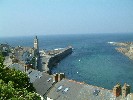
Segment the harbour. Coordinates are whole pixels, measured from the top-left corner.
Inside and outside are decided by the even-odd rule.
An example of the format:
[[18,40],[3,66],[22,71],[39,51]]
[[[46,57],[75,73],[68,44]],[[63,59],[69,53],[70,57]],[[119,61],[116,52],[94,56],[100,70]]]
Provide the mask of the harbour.
[[[63,68],[65,67],[61,67],[59,68],[59,67],[61,64],[62,62],[67,60],[68,57],[70,60],[71,56],[72,56],[76,54],[77,55],[76,51],[75,50],[77,50],[77,48],[74,48],[74,51],[72,54],[71,53],[71,52],[66,53],[68,54],[63,57],[63,58],[68,55],[71,54],[70,56],[69,56],[62,61],[60,62],[57,63],[59,63],[57,68],[55,65],[58,64],[56,63],[58,62],[52,64],[54,67],[50,70],[54,71],[52,70],[57,69]],[[58,53],[57,52],[58,49],[53,49],[57,53],[55,53],[52,52],[54,51],[45,52],[45,54],[42,53],[44,52],[40,51],[40,58],[42,56],[46,56],[46,54],[49,55],[48,59],[46,61],[50,61],[48,60],[49,58],[53,57],[53,58],[57,56],[56,54],[60,54],[61,53]],[[76,67],[73,66],[74,69],[76,69],[73,73],[77,73],[73,75],[75,75],[79,76],[80,75],[82,71],[77,70],[76,68]],[[84,65],[83,62],[84,61],[83,58],[77,58],[77,62],[80,63],[82,63],[82,67]],[[71,78],[67,77],[71,74],[67,74],[67,72],[65,72],[65,77],[67,79],[69,79],[66,81],[70,81],[68,80],[70,79],[78,81],[78,80]],[[79,84],[84,84],[87,82],[84,83],[85,79],[82,80],[84,81],[80,81]],[[98,74],[97,77],[93,78],[93,76],[91,76],[94,80],[92,81],[95,81],[96,78],[100,76]],[[61,76],[63,72],[64,74],[64,72],[60,70],[59,75],[58,73],[59,77],[61,73]],[[106,58],[104,58],[104,63],[106,59],[108,61],[110,62],[110,59]],[[52,73],[52,75],[58,75],[56,73],[58,72],[54,73],[56,74]],[[60,79],[62,79],[63,77],[58,80],[60,81],[59,82],[64,80],[65,79],[61,80]],[[35,83],[33,82],[38,78],[34,78],[31,80],[35,79],[35,80],[31,82]],[[114,82],[115,83],[111,85],[114,85],[112,86],[113,89],[113,86],[115,86],[116,83]],[[93,85],[95,86],[102,87],[99,85]],[[33,74],[32,73],[31,78],[34,77],[32,75],[35,75]],[[112,47],[112,51],[114,49],[113,45]],[[39,78],[40,77],[41,79],[40,73],[38,77]],[[90,82],[91,82],[91,79],[87,80]],[[68,47],[65,49],[64,50],[68,50],[66,49],[70,47]],[[45,81],[50,80],[49,78]],[[45,96],[48,95],[46,92]],[[68,67],[70,66],[66,67],[64,68],[70,68]],[[27,66],[27,69],[28,70],[31,70],[29,69],[28,68]],[[78,78],[83,78],[81,76]],[[107,88],[110,90],[113,90],[109,88]],[[69,49],[71,51],[72,49],[73,48]],[[59,50],[63,50],[63,49],[59,49]],[[69,70],[67,71],[71,71],[73,70]],[[48,73],[46,72],[48,71],[44,72],[44,73]],[[91,57],[90,54],[89,57]],[[125,58],[123,55],[124,59],[125,59]],[[105,68],[107,67],[105,66],[104,66]],[[118,54],[117,51],[116,53]],[[56,60],[59,61],[61,60]],[[55,76],[50,76],[53,77]],[[94,83],[89,83],[92,84]],[[107,43],[106,45],[108,45]],[[97,63],[99,63],[98,61]],[[63,70],[65,71],[65,69]],[[105,71],[104,73],[106,73]],[[97,81],[99,81],[98,79]],[[87,61],[86,62],[87,64]],[[44,63],[45,65],[45,62]],[[25,72],[25,69],[24,70]],[[85,75],[85,72],[84,73]],[[58,84],[58,81],[57,82]]]

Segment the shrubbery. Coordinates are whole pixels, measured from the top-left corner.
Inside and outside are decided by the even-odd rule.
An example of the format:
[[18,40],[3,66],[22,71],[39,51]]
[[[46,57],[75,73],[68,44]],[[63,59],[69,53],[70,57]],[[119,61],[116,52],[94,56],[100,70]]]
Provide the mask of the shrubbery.
[[33,86],[30,82],[29,84],[29,79],[27,75],[24,73],[20,71],[18,71],[14,69],[5,68],[3,64],[4,58],[0,53],[0,100],[40,100],[40,97],[37,95]]

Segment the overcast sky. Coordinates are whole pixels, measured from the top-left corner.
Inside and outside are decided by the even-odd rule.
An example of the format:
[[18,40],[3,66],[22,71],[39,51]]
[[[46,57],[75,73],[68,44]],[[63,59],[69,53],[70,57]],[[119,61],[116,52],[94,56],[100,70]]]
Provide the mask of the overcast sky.
[[88,33],[92,34],[97,33],[129,33],[133,32],[133,0],[0,0],[0,37],[7,36],[21,36],[25,35],[26,36],[30,35],[59,34],[76,34],[80,33],[81,34]]

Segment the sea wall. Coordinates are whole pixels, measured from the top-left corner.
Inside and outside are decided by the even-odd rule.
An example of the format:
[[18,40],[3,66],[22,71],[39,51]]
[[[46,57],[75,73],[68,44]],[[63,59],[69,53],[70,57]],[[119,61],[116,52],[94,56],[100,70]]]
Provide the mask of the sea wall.
[[61,50],[59,50],[61,51],[56,54],[51,56],[50,57],[47,63],[46,64],[49,70],[49,73],[51,73],[51,69],[58,64],[61,60],[67,56],[72,53],[72,47],[70,46],[68,47]]

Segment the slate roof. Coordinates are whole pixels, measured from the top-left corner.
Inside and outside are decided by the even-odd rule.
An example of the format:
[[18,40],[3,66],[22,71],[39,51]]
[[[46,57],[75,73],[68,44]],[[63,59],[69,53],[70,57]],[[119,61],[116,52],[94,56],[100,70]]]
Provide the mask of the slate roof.
[[[25,73],[27,73],[29,78],[30,78],[30,83],[33,83],[34,88],[35,88],[37,93],[43,96],[45,96],[45,95],[53,85],[54,84],[52,75],[47,74],[43,72],[38,71],[30,68],[31,69],[27,69],[29,70]],[[23,66],[20,64],[17,63],[10,65],[9,68],[15,68],[17,70],[23,71],[24,73],[25,70]]]
[[[21,61],[25,61],[27,59],[31,59],[33,56],[33,49],[29,47],[23,47],[17,46],[19,47],[15,47],[12,52],[13,52],[15,57]],[[31,58],[30,56],[31,53]]]
[[42,76],[42,72],[35,70],[30,68],[26,73],[27,73],[29,78],[30,78],[30,83],[33,83],[34,81]]
[[[37,93],[44,97],[47,96],[49,98],[59,100],[133,100],[133,95],[132,93],[127,96],[126,98],[122,98],[122,96],[120,96],[116,98],[115,97],[112,92],[113,91],[109,90],[100,87],[89,85],[84,83],[78,82],[72,80],[66,79],[64,79],[59,82],[55,84],[53,83],[53,79],[52,75],[47,74],[43,72],[38,71],[30,68],[26,73],[27,73],[30,79],[30,82],[33,83],[34,88],[35,88]],[[10,65],[9,68],[15,68],[17,70],[24,71],[24,67],[20,64],[17,63]]]
[[17,70],[22,71],[24,72],[25,70],[24,66],[20,64],[16,63],[9,65],[9,68],[13,68]]
[[112,98],[113,99],[115,98],[112,92],[112,91],[105,89],[99,87],[93,86],[86,84],[74,81],[72,80],[64,79],[59,82],[55,84],[55,85],[50,91],[47,95],[47,97],[48,97],[55,100],[108,100]]
[[0,49],[1,51],[4,47],[8,49],[10,48],[10,45],[6,44],[0,44]]
[[52,76],[45,73],[42,73],[42,76],[34,81],[33,84],[34,88],[36,89],[37,93],[43,96],[45,96],[46,92],[47,93],[54,83],[53,84],[53,80]]

